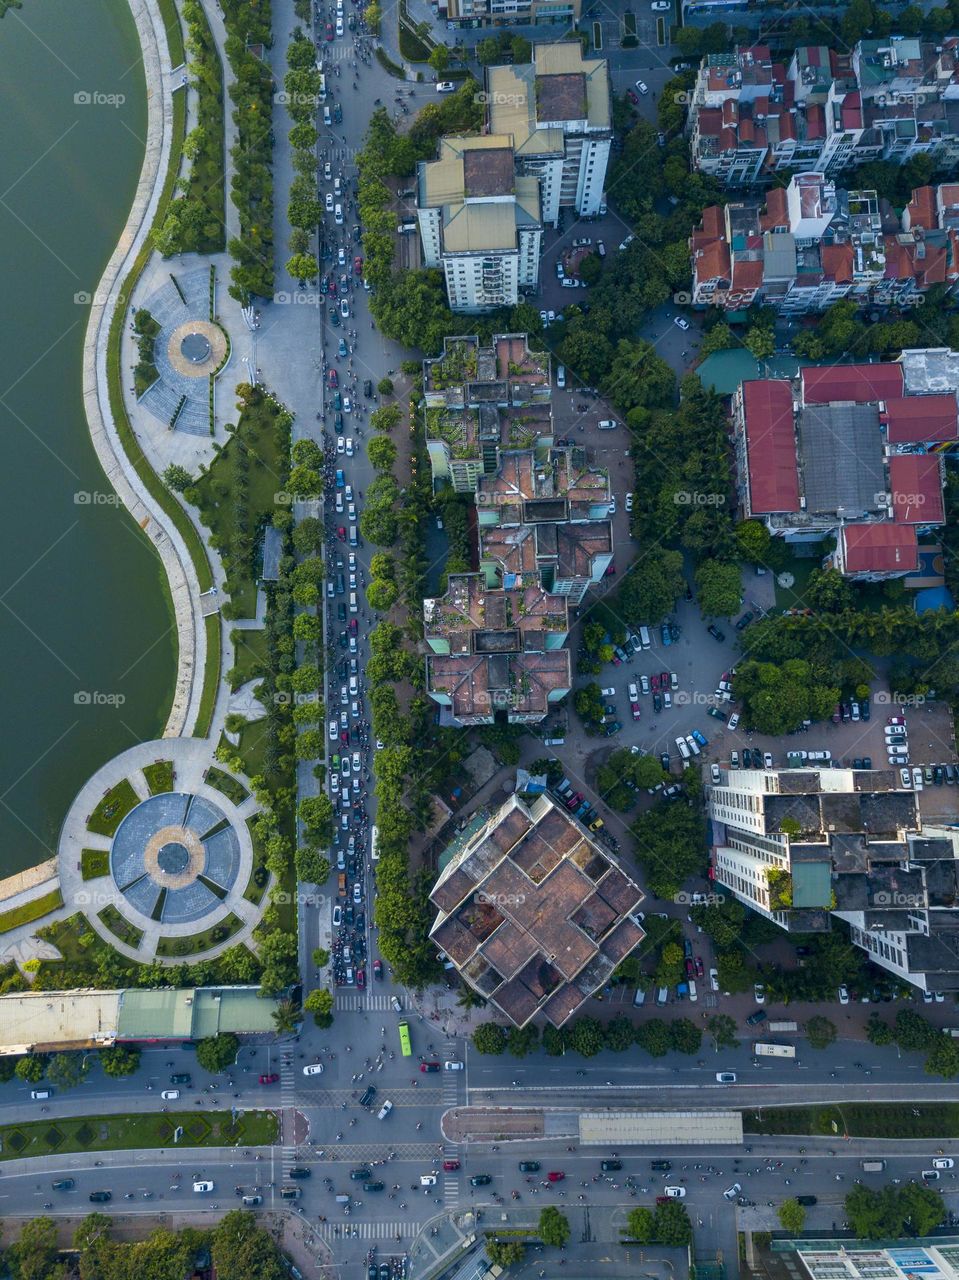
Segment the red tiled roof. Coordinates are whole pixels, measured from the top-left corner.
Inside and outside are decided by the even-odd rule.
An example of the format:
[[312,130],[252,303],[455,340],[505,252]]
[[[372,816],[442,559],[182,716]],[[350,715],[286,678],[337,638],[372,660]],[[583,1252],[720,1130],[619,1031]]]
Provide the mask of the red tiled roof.
[[893,497],[893,509],[894,519],[897,524],[944,524],[944,508],[942,488],[941,459],[939,454],[907,454],[892,457],[889,461],[890,485]]
[[788,225],[788,210],[785,190],[781,188],[773,188],[767,193],[766,202],[766,213],[760,217],[760,225],[763,230],[780,225]]
[[739,118],[739,111],[738,104],[735,99],[730,98],[724,101],[722,105],[722,118],[724,126],[732,126],[736,124]]
[[824,275],[838,283],[848,283],[852,280],[853,272],[853,246],[849,243],[843,244],[823,245],[821,251],[821,261]]
[[780,111],[777,115],[779,122],[779,128],[780,140],[796,140],[797,136],[797,131],[795,118],[792,112],[784,111]]
[[709,206],[703,210],[702,219],[703,231],[714,237],[723,237],[725,230],[724,207],[718,206]]
[[826,132],[825,112],[822,106],[818,104],[813,104],[808,107],[806,114],[806,134],[808,140],[817,140],[825,138]]
[[906,210],[909,216],[910,229],[918,227],[928,230],[936,227],[936,196],[935,189],[930,186],[923,186],[913,190],[911,199]]
[[800,510],[800,498],[790,383],[780,380],[755,380],[745,382],[742,387],[750,504],[751,513],[755,515]]
[[718,136],[722,128],[722,111],[717,108],[703,108],[697,115],[696,122],[699,133],[705,136]]
[[737,147],[737,134],[732,128],[723,128],[720,133],[720,142],[721,146],[724,151],[735,151]]
[[728,246],[721,240],[716,240],[698,252],[694,260],[694,267],[697,280],[704,281],[723,279],[730,280],[730,262]]
[[734,261],[732,269],[733,273],[732,278],[733,289],[741,291],[757,289],[762,285],[764,265],[761,260],[753,261]]
[[803,401],[807,404],[848,401],[866,403],[881,400],[887,401],[900,398],[903,393],[903,374],[900,364],[878,364],[807,367],[801,371]]
[[890,444],[944,442],[959,439],[959,428],[957,424],[957,404],[955,395],[950,393],[910,396],[889,401],[886,408],[887,438]]
[[842,531],[845,567],[848,573],[867,572],[915,571],[918,567],[918,547],[915,529],[909,525],[899,525],[887,522],[845,525]]
[[840,117],[842,128],[847,129],[861,128],[863,123],[861,99],[859,92],[855,91],[846,95],[842,102],[840,110]]

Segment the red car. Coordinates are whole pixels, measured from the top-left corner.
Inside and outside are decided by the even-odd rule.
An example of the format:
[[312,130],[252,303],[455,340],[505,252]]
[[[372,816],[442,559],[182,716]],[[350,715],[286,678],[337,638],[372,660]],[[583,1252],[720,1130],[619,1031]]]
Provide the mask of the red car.
[[665,671],[660,674],[660,688],[664,691],[670,690],[670,673]]
[[460,1167],[460,1161],[457,1159],[445,1159],[442,1166],[444,1171],[449,1172],[458,1170]]
[[271,1073],[267,1074],[259,1074],[259,1083],[262,1085],[268,1085],[277,1083],[279,1080],[279,1075],[276,1073]]
[[340,540],[346,542],[346,528],[340,525],[337,529],[337,535]]
[[382,960],[376,959],[373,964],[373,972],[375,980],[382,980],[383,976],[383,971]]
[[327,292],[331,295],[337,295],[337,286],[335,278],[332,275],[327,278]]
[[614,560],[610,564],[604,574],[604,577],[613,576],[616,574],[616,568]]
[[340,740],[344,745],[348,745],[350,740],[348,730],[342,730],[340,733]]
[[626,95],[629,101],[634,105],[639,105],[639,98],[633,89],[627,89]]
[[695,959],[695,974],[697,978],[702,979],[704,976],[704,965],[701,957],[697,956]]
[[660,687],[660,675],[655,673],[650,677],[651,688],[654,693],[659,691]]
[[365,971],[362,967],[356,970],[356,987],[361,990],[365,988],[366,980]]
[[325,38],[327,42],[332,42],[334,38],[334,31],[333,26],[328,22],[325,27]]
[[686,976],[690,978],[694,977],[695,972],[693,959],[690,957],[685,958],[685,964]]
[[635,721],[641,719],[641,709],[638,703],[631,701],[630,705],[632,717]]
[[358,276],[362,276],[363,264],[363,258],[360,256],[354,256],[353,267],[354,273]]
[[421,1073],[432,1073],[441,1071],[441,1066],[439,1062],[422,1062],[419,1068]]
[[356,618],[351,618],[349,622],[349,630],[350,634],[356,636],[358,632],[358,624]]
[[328,386],[332,389],[336,389],[338,386],[338,376],[336,368],[330,368],[328,375]]
[[565,1173],[561,1171],[553,1171],[548,1173],[547,1177],[549,1182],[554,1183],[559,1182],[565,1179]]

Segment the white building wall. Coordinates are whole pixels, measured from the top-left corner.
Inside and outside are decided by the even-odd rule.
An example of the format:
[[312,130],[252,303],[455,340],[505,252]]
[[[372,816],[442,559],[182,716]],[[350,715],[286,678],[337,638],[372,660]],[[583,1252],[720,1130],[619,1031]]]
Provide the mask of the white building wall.
[[576,209],[578,214],[583,217],[597,216],[606,184],[606,176],[611,143],[609,138],[585,140],[580,156],[576,200]]
[[441,262],[441,210],[437,208],[418,208],[418,221],[425,266],[432,268],[439,267]]

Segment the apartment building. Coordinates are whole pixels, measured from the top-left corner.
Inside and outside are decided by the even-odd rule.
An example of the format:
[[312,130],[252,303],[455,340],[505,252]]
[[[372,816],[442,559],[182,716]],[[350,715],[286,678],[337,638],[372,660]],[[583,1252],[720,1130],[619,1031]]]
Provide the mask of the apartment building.
[[500,451],[532,448],[541,453],[553,446],[550,353],[530,351],[527,334],[494,335],[489,346],[482,345],[476,336],[447,337],[441,356],[423,361],[426,438],[434,485],[448,482],[456,492],[475,494],[480,476],[498,471]]
[[914,155],[930,153],[942,168],[954,164],[959,154],[959,67],[957,63],[957,36],[948,36],[938,45],[903,36],[859,43],[849,56],[823,46],[800,46],[788,64],[773,61],[768,45],[742,47],[703,58],[693,92],[688,121],[693,168],[718,178],[726,187],[749,186],[766,181],[784,169],[834,176],[848,166],[879,159],[901,164]]
[[713,879],[746,905],[790,932],[828,932],[834,916],[848,923],[852,941],[881,967],[924,991],[959,990],[959,810],[939,787],[921,793],[904,787],[898,769],[854,770],[805,766],[783,770],[722,770],[720,783],[708,789],[708,808],[713,830]]
[[579,217],[596,216],[602,203],[613,133],[609,68],[605,59],[585,58],[579,40],[535,44],[531,64],[489,67],[486,72],[488,132],[511,137],[521,173],[539,179],[543,223],[557,226],[561,208],[572,208]]
[[451,29],[471,29],[520,25],[546,26],[555,25],[575,27],[581,15],[581,0],[441,0],[438,7]]
[[503,451],[497,473],[479,477],[476,496],[480,570],[491,588],[536,578],[549,594],[567,597],[572,605],[580,604],[590,586],[600,583],[613,561],[613,537],[609,511],[611,499],[609,473],[588,463],[584,449],[566,446],[551,449],[541,459],[534,450]]
[[941,450],[954,446],[959,436],[956,389],[959,385],[959,354],[943,351],[906,352],[896,363],[803,368],[796,380],[762,379],[742,383],[733,398],[733,429],[737,468],[739,505],[743,517],[762,520],[771,533],[792,543],[837,540],[826,562],[849,578],[872,580],[901,576],[919,569],[919,535],[945,523]]
[[483,573],[451,574],[445,596],[424,600],[424,636],[429,652],[426,658],[427,693],[442,708],[440,723],[460,727],[498,722],[536,724],[572,689],[571,654],[565,646],[569,627],[567,597],[546,592],[537,573],[507,579],[502,587],[490,587]]
[[693,304],[736,311],[758,302],[791,317],[825,310],[839,300],[850,297],[862,306],[903,308],[920,305],[924,294],[934,285],[955,289],[959,280],[959,188],[954,184],[916,189],[900,220],[887,202],[880,202],[874,190],[845,191],[822,173],[795,174],[786,189],[772,189],[762,198],[745,199],[704,210],[702,222],[690,239]]
[[521,291],[536,287],[543,232],[538,182],[533,178],[517,172],[513,147],[508,136],[490,134],[481,136],[441,138],[438,160],[418,164],[417,185],[418,222],[425,266],[443,269],[450,306],[453,311],[478,313],[518,303]]
[[526,803],[514,794],[492,815],[468,827],[438,859],[442,869],[430,897],[438,912],[430,936],[465,981],[515,1026],[523,1027],[534,1018],[542,1018],[559,1028],[587,1002],[645,937],[637,913],[644,895],[612,854],[593,840],[588,831],[546,794]]

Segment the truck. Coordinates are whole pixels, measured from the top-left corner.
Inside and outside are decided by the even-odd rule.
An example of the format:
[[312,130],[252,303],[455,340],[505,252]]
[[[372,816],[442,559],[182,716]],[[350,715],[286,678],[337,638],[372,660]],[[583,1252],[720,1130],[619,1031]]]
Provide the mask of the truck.
[[860,1161],[860,1166],[863,1172],[872,1173],[879,1173],[885,1170],[886,1162],[884,1159],[868,1159]]
[[798,1031],[798,1023],[795,1021],[769,1021],[769,1028],[770,1032],[779,1033],[794,1033]]
[[753,1048],[754,1055],[760,1057],[766,1056],[784,1058],[795,1058],[796,1052],[795,1046],[768,1042],[755,1042]]

